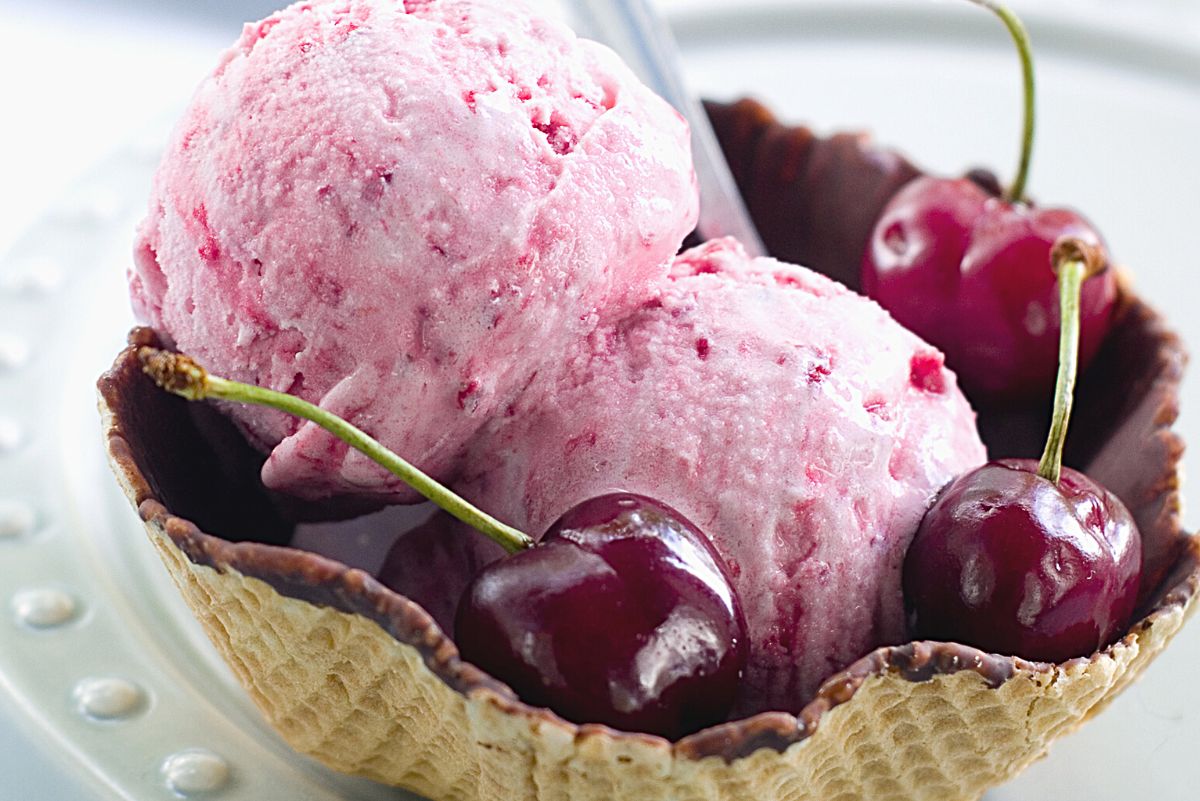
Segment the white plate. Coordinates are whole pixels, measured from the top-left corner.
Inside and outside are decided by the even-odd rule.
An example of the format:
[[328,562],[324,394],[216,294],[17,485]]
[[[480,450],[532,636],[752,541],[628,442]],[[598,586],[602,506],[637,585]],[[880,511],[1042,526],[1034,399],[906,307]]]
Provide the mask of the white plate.
[[[212,799],[403,799],[404,793],[333,774],[290,752],[264,724],[183,607],[109,474],[99,440],[92,384],[119,348],[130,322],[123,284],[131,231],[141,207],[160,136],[154,134],[100,166],[20,240],[0,263],[0,536],[0,588],[0,709],[11,712],[0,736],[30,754],[0,786],[0,797],[69,797],[145,799],[170,798],[164,761],[191,748],[212,752],[175,777],[213,783]],[[899,1],[774,4],[757,9],[681,14],[676,21],[695,85],[711,96],[759,95],[787,118],[811,120],[823,129],[867,126],[929,167],[953,172],[976,162],[1011,171],[1019,126],[1016,59],[999,24],[977,9]],[[1200,209],[1195,143],[1200,140],[1200,38],[1066,10],[1050,12],[1031,7],[1026,16],[1038,42],[1041,124],[1031,189],[1044,200],[1068,199],[1088,211],[1138,278],[1140,291],[1162,308],[1190,342],[1200,342],[1190,248]],[[1200,659],[1200,626],[1193,626],[1109,711],[1055,748],[1050,758],[987,798],[998,801],[1044,797],[1122,801],[1136,795],[1174,801],[1193,798],[1200,771],[1193,753],[1200,736],[1200,699],[1193,676]],[[1185,414],[1182,430],[1189,441],[1200,441],[1194,414]],[[76,608],[60,625],[52,625],[64,597]],[[1185,413],[1198,408],[1194,381],[1184,393]],[[52,623],[38,629],[20,621],[32,614]],[[96,684],[87,680],[116,678],[126,684]]]

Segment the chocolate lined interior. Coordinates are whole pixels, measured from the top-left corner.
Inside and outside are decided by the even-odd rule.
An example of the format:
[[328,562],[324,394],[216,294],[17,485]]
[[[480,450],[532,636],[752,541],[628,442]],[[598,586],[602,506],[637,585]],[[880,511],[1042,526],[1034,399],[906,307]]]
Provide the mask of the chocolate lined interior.
[[[263,460],[218,411],[162,393],[142,374],[131,347],[99,381],[99,388],[115,419],[109,447],[126,474],[134,476],[144,519],[166,520],[166,530],[195,562],[226,564],[271,583],[283,594],[370,616],[400,639],[417,644],[443,639],[417,636],[421,627],[434,625],[423,612],[354,571],[333,569],[329,561],[294,550],[223,545],[203,532],[233,543],[247,538],[273,546],[290,541],[295,520],[344,511],[291,505],[266,490],[257,476]],[[1183,444],[1168,428],[1177,413],[1177,392],[1185,355],[1178,339],[1148,307],[1126,293],[1117,326],[1091,369],[1081,378],[1067,462],[1087,471],[1127,502],[1143,533],[1146,558],[1143,607],[1178,602],[1195,589],[1193,581],[1164,599],[1164,594],[1195,571],[1195,550],[1180,528],[1176,468]],[[770,250],[781,259],[806,264],[853,286],[873,221],[892,194],[919,172],[900,156],[872,145],[864,136],[842,135],[822,140],[803,128],[784,127],[756,102],[744,101],[731,105],[709,104],[708,109],[751,211]],[[690,756],[720,755],[732,760],[762,747],[781,749],[807,735],[825,710],[847,700],[864,677],[891,666],[914,681],[958,669],[975,669],[995,684],[1012,673],[1014,660],[987,656],[961,646],[913,644],[874,652],[834,679],[799,717],[773,712],[687,737],[679,746]],[[980,427],[994,455],[1037,456],[1048,420],[1048,403],[980,412]],[[489,683],[440,647],[437,656],[423,648],[430,667],[458,690]],[[136,329],[131,344],[161,344],[152,330]]]
[[[153,495],[177,516],[192,521],[205,532],[236,543],[252,536],[255,541],[277,545],[289,542],[295,525],[275,508],[258,475],[265,458],[248,444],[234,425],[211,404],[196,404],[163,392],[143,375],[135,358],[123,358],[101,379],[100,389],[118,417],[127,445]],[[129,335],[130,345],[163,347],[163,343],[151,328],[138,328]]]
[[[865,135],[839,134],[823,140],[806,128],[783,126],[761,103],[747,99],[733,104],[707,103],[706,108],[750,212],[770,253],[779,259],[808,266],[858,290],[860,267],[874,224],[887,202],[903,185],[922,173],[899,154],[875,145]],[[1126,292],[1112,333],[1077,385],[1075,406],[1064,454],[1064,463],[1088,473],[1120,497],[1134,514],[1146,544],[1142,602],[1153,596],[1178,558],[1185,541],[1179,531],[1176,467],[1183,443],[1166,428],[1177,416],[1177,390],[1185,360],[1182,344],[1153,311]],[[991,457],[1040,457],[1049,425],[1052,387],[1044,397],[1002,407],[979,409],[978,427]]]

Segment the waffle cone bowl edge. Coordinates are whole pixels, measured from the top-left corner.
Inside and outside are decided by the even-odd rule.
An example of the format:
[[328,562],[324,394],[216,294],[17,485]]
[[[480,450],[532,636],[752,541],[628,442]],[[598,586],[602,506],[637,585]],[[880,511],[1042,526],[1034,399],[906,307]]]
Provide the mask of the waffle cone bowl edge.
[[[989,654],[958,644],[917,642],[877,649],[830,678],[800,714],[767,713],[713,727],[677,741],[566,722],[547,710],[523,705],[506,686],[459,658],[456,647],[423,609],[359,570],[286,546],[292,525],[256,476],[261,460],[216,412],[161,393],[140,371],[135,347],[161,343],[150,329],[135,329],[128,347],[98,383],[108,455],[120,482],[185,600],[264,716],[291,746],[336,770],[401,786],[434,799],[661,799],[801,801],[973,800],[1044,754],[1050,743],[1101,710],[1153,660],[1193,612],[1200,578],[1200,542],[1180,529],[1177,467],[1183,444],[1172,431],[1185,356],[1180,341],[1124,284],[1119,321],[1093,366],[1083,375],[1067,460],[1105,484],[1129,506],[1144,536],[1145,562],[1141,611],[1125,636],[1099,653],[1055,665]],[[895,190],[919,173],[909,162],[855,134],[820,139],[804,128],[783,126],[754,101],[707,107],[749,207],[773,255],[818,269],[852,286],[873,221]],[[1048,416],[1049,402],[980,413],[980,429],[994,456],[1036,455]]]

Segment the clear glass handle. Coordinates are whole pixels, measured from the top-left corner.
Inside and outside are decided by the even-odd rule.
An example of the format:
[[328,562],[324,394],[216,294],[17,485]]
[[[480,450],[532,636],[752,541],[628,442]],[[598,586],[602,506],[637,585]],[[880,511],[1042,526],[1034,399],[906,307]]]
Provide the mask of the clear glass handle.
[[649,0],[563,0],[575,29],[582,36],[602,42],[618,53],[643,82],[674,106],[688,121],[691,128],[693,156],[701,198],[699,232],[705,239],[731,235],[739,240],[751,255],[762,255],[766,252],[737,189],[714,133],[699,101],[688,91],[682,75],[681,62],[676,44],[668,25]]

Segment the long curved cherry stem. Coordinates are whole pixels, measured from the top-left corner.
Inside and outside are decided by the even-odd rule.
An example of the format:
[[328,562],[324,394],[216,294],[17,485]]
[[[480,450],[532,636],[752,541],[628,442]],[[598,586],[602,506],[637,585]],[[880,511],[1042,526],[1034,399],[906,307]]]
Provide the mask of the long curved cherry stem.
[[1058,276],[1060,303],[1060,332],[1059,363],[1050,429],[1045,447],[1038,466],[1038,475],[1056,484],[1060,480],[1064,444],[1073,403],[1073,395],[1077,375],[1081,309],[1080,299],[1083,281],[1104,267],[1101,254],[1095,247],[1076,239],[1064,238],[1056,242],[1051,257]]
[[1030,37],[1022,22],[1010,9],[995,0],[972,0],[970,1],[991,11],[1001,19],[1007,28],[1017,48],[1021,63],[1023,75],[1024,119],[1021,150],[1019,163],[1014,181],[1007,194],[1007,201],[1017,204],[1023,200],[1031,162],[1035,124],[1035,84]]
[[212,375],[188,356],[143,346],[137,354],[145,372],[162,388],[193,401],[211,398],[270,407],[312,422],[378,463],[443,510],[492,539],[512,554],[530,547],[534,544],[529,535],[503,523],[480,510],[388,449],[366,433],[334,414],[294,396]]

